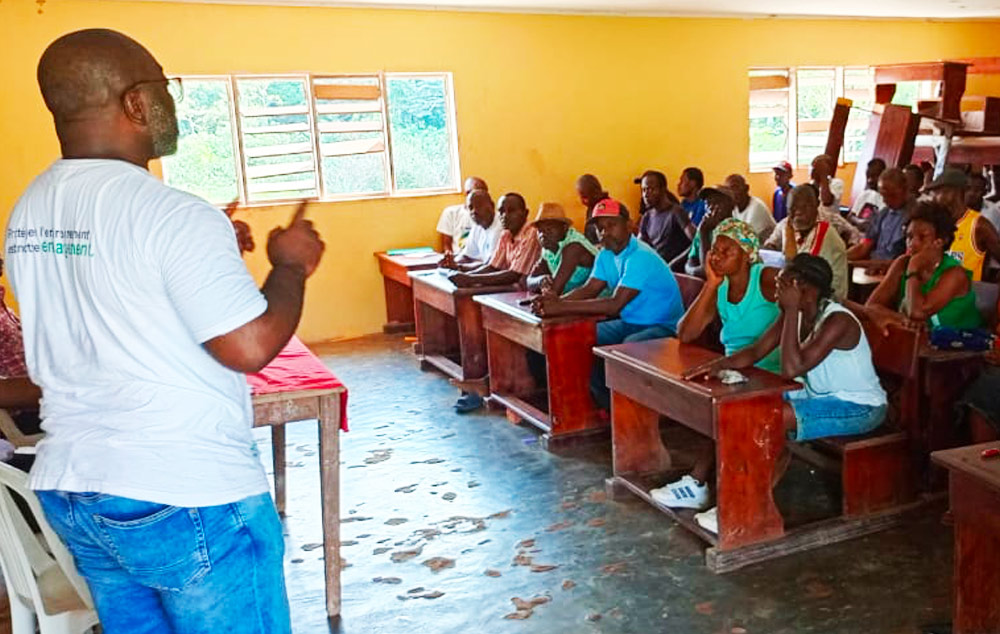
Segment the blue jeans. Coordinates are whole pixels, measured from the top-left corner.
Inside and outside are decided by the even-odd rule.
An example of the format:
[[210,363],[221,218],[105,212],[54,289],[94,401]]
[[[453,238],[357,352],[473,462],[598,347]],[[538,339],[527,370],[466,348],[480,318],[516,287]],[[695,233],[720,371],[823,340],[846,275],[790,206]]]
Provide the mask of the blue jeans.
[[785,393],[785,399],[792,407],[795,413],[797,428],[795,439],[799,442],[834,436],[860,435],[872,431],[883,423],[887,412],[887,405],[873,406],[846,401],[831,397],[808,397],[805,389]]
[[182,508],[96,493],[72,493],[57,491],[36,492],[48,520],[73,555],[78,570],[88,583],[105,634],[290,634],[289,609],[283,574],[283,540],[281,523],[269,494],[254,496],[231,504],[197,508]]
[[[672,336],[676,333],[671,329],[662,325],[641,325],[631,324],[618,319],[602,321],[597,324],[596,345],[601,346],[663,338]],[[595,355],[591,375],[590,390],[596,404],[600,407],[606,409],[610,407],[610,390],[606,387],[604,361]]]

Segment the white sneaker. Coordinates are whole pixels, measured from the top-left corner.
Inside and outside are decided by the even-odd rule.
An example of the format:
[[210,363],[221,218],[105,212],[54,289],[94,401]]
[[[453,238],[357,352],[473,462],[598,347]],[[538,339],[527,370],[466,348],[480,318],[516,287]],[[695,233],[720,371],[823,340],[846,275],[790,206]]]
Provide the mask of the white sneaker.
[[694,518],[697,524],[707,531],[717,535],[718,533],[718,522],[717,507],[713,507],[705,512],[695,514]]
[[687,508],[701,510],[708,506],[709,498],[709,493],[707,484],[699,482],[689,475],[685,475],[679,480],[657,489],[653,489],[650,493],[653,500],[662,505],[671,508]]

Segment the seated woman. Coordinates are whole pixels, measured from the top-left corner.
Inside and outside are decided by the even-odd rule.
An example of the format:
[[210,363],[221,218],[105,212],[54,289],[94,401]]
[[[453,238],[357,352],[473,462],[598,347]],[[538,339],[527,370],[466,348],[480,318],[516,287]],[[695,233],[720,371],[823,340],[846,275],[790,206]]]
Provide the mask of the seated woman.
[[541,204],[533,223],[541,248],[541,258],[527,280],[528,291],[537,292],[550,292],[558,296],[571,291],[583,285],[589,278],[598,248],[572,226],[572,220],[568,218],[562,206],[557,203],[546,202]]
[[912,211],[906,229],[906,253],[893,261],[887,274],[861,310],[885,332],[891,323],[905,324],[926,322],[929,328],[939,326],[963,329],[980,327],[982,323],[971,281],[972,274],[947,252],[954,238],[956,227],[949,210],[941,204],[930,201],[919,201]]
[[[722,323],[720,338],[727,355],[731,355],[751,345],[774,324],[781,313],[776,301],[779,269],[766,267],[759,261],[758,238],[754,229],[742,221],[730,218],[722,221],[712,233],[712,246],[707,256],[706,283],[678,324],[678,338],[685,343],[693,343],[718,316]],[[655,500],[669,507],[703,509],[708,503],[707,479],[714,465],[714,450],[697,456],[692,472],[679,480],[650,492]],[[756,363],[758,367],[777,373],[781,370],[779,352],[777,348]]]
[[[687,380],[714,374],[720,370],[746,368],[763,359],[780,345],[781,375],[787,378],[802,378],[805,389],[787,392],[783,412],[786,429],[796,441],[807,441],[825,437],[868,433],[883,422],[887,407],[886,393],[881,387],[873,366],[871,352],[861,324],[851,312],[833,300],[833,275],[830,265],[823,258],[802,252],[787,264],[778,278],[778,301],[782,316],[751,345],[737,352],[694,368],[685,374]],[[714,510],[697,516],[699,523],[708,530],[717,530]],[[775,472],[775,482],[783,474],[789,455],[786,450]]]

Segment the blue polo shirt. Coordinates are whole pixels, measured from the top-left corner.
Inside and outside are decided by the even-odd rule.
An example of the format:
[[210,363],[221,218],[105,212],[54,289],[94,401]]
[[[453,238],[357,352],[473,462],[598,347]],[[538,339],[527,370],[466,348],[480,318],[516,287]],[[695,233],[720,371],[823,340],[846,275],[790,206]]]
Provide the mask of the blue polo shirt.
[[699,197],[691,201],[685,200],[681,200],[681,205],[687,212],[691,221],[695,226],[699,225],[707,212],[707,205],[704,199]]
[[632,236],[626,248],[618,255],[606,248],[601,250],[596,258],[591,276],[605,283],[612,289],[623,286],[640,292],[621,309],[620,318],[626,323],[643,326],[662,325],[674,330],[684,311],[681,295],[677,282],[668,265],[652,247]]

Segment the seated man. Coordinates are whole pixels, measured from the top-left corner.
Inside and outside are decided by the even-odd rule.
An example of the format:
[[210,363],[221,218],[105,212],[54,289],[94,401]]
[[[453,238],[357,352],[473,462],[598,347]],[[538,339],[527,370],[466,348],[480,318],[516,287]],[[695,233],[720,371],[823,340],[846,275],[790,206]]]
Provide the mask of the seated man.
[[890,261],[902,255],[906,248],[905,227],[915,200],[909,194],[906,177],[903,171],[897,168],[892,168],[883,172],[879,180],[879,190],[885,205],[869,222],[864,240],[848,249],[847,256],[849,260],[871,260]]
[[[597,256],[591,276],[585,285],[565,295],[544,294],[531,305],[535,313],[544,317],[578,314],[603,316],[608,319],[597,324],[597,346],[667,337],[675,334],[677,323],[683,312],[682,300],[677,283],[667,264],[652,248],[630,233],[628,210],[618,201],[607,199],[595,206],[592,222],[596,225],[604,248]],[[591,389],[598,407],[609,408],[611,395],[605,384],[603,363],[595,357]],[[613,295],[605,298],[598,297],[605,288],[613,288]]]
[[955,225],[948,209],[939,203],[927,200],[918,202],[910,215],[906,230],[906,253],[894,260],[887,274],[860,310],[885,332],[889,323],[907,324],[913,322],[925,322],[930,329],[939,326],[959,329],[979,328],[982,322],[971,280],[971,274],[947,253],[955,234]]
[[793,176],[793,168],[789,162],[783,161],[772,168],[776,187],[773,194],[772,203],[772,215],[776,223],[779,222],[787,217],[787,198],[791,191],[796,186],[791,180]]
[[457,254],[447,251],[438,265],[443,268],[467,272],[480,267],[489,262],[495,251],[503,227],[500,218],[496,213],[494,203],[488,192],[481,190],[474,190],[469,193],[467,200],[473,223],[464,247]]
[[820,216],[817,189],[810,184],[796,186],[789,198],[789,216],[778,224],[764,248],[783,252],[786,262],[790,262],[797,253],[808,253],[825,258],[832,269],[834,296],[839,299],[845,298],[847,293],[847,265],[845,244],[829,222]]
[[849,216],[850,221],[860,227],[866,227],[869,221],[885,204],[879,190],[879,180],[886,167],[885,162],[879,158],[874,158],[867,164],[866,175],[866,188],[853,202]]
[[924,173],[920,166],[915,164],[908,164],[903,169],[906,177],[907,187],[910,196],[915,200],[920,197],[924,184]]
[[991,223],[982,218],[979,213],[967,207],[965,197],[967,178],[962,170],[955,168],[946,168],[941,175],[925,187],[925,191],[930,192],[934,200],[949,208],[956,225],[955,237],[948,253],[971,272],[973,281],[981,281],[987,256],[992,256],[995,260],[1000,261],[1000,236]]
[[698,167],[687,167],[682,171],[677,188],[681,206],[685,209],[694,225],[699,225],[707,210],[703,200],[699,195],[704,183],[704,174]]
[[579,198],[581,202],[586,208],[586,213],[585,236],[594,244],[598,244],[600,240],[597,236],[596,229],[589,221],[592,216],[593,210],[597,203],[609,197],[609,193],[605,191],[597,177],[591,174],[584,174],[577,179],[575,187]]
[[724,181],[725,187],[732,193],[735,204],[731,217],[749,224],[756,233],[760,243],[765,242],[775,227],[776,221],[762,200],[750,194],[750,188],[744,177],[739,174],[731,174]]
[[684,272],[688,275],[705,279],[706,275],[705,268],[709,253],[712,247],[712,237],[715,230],[723,221],[733,218],[735,207],[734,195],[732,191],[724,186],[702,188],[700,196],[705,200],[708,211],[698,228],[698,232],[688,253],[684,268]]
[[642,198],[646,210],[639,222],[639,237],[656,251],[664,261],[671,262],[679,255],[686,251],[695,235],[696,228],[690,219],[687,212],[682,206],[671,201],[665,175],[660,172],[651,170],[644,173],[641,178]]
[[[448,206],[442,212],[436,228],[439,238],[439,249],[442,253],[449,252],[456,252],[461,250],[473,224],[467,201],[461,204]],[[483,179],[473,176],[465,180],[464,187],[464,193],[466,197],[474,190],[480,190],[488,192],[488,186]]]
[[459,272],[450,276],[450,280],[458,287],[486,286],[516,284],[523,285],[528,275],[537,266],[540,256],[540,247],[536,233],[527,221],[528,212],[524,198],[518,193],[511,192],[502,196],[499,202],[499,213],[503,229],[493,255],[489,262],[467,273]]
[[861,242],[863,237],[859,230],[841,215],[840,206],[844,190],[844,181],[832,175],[836,172],[836,164],[834,160],[825,154],[820,154],[812,161],[811,183],[816,189],[820,203],[820,219],[830,223],[842,239],[846,246],[850,247]]
[[533,225],[541,245],[541,258],[528,279],[527,284],[529,291],[547,293],[558,296],[582,286],[589,278],[598,250],[586,237],[572,226],[572,220],[567,217],[562,206],[557,203],[547,202],[540,206]]
[[967,208],[978,212],[996,228],[1000,230],[1000,207],[994,202],[986,199],[988,187],[988,182],[985,176],[980,172],[973,172],[968,175],[968,181],[965,196],[965,202]]

